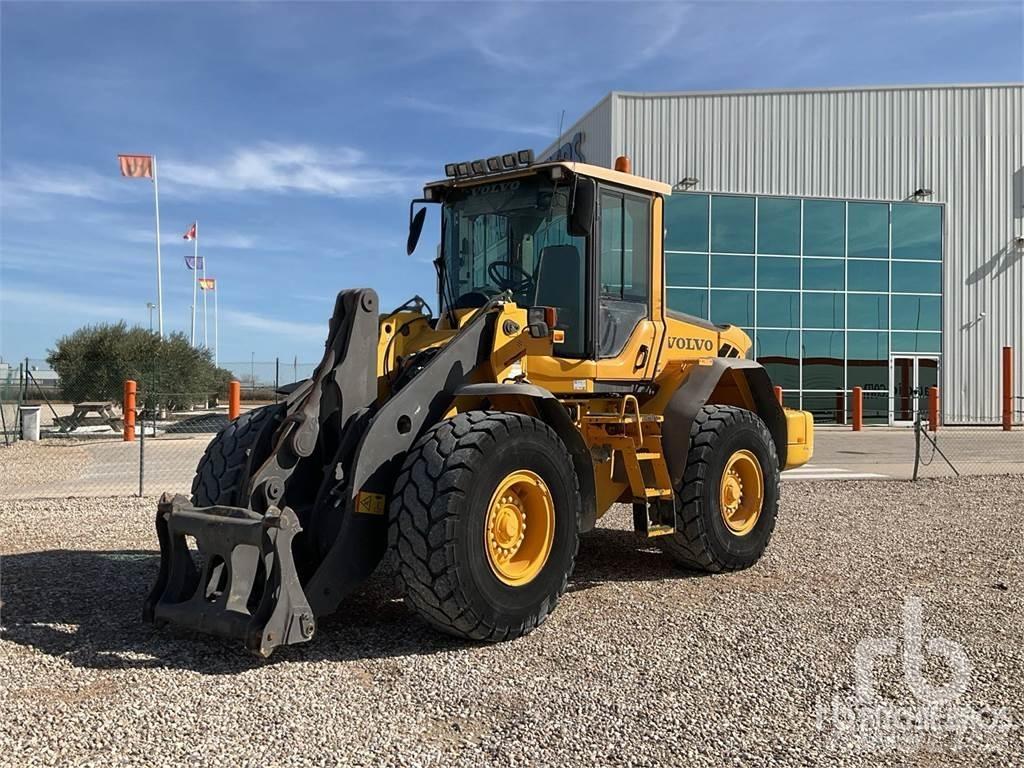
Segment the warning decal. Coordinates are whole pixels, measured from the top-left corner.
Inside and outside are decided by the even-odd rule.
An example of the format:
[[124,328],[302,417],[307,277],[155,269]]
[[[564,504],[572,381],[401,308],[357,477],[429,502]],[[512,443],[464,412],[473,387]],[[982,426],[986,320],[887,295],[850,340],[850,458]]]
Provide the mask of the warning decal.
[[357,497],[356,502],[356,511],[363,514],[384,515],[385,511],[386,497],[382,494],[366,492],[360,492]]

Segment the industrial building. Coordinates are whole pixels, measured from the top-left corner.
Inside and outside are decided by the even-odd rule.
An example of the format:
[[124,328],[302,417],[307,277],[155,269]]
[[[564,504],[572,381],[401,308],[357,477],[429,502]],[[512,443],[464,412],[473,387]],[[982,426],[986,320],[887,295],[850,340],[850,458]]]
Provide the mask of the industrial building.
[[610,166],[618,155],[630,155],[634,172],[675,186],[666,204],[667,298],[671,307],[716,321],[740,324],[755,342],[754,353],[784,390],[785,404],[813,411],[819,422],[843,422],[849,419],[849,394],[856,385],[863,389],[865,422],[899,424],[912,422],[926,387],[939,385],[942,419],[947,423],[988,423],[1000,420],[1001,347],[1013,347],[1015,383],[1024,371],[1024,84],[849,88],[773,91],[650,93],[612,92],[538,155]]

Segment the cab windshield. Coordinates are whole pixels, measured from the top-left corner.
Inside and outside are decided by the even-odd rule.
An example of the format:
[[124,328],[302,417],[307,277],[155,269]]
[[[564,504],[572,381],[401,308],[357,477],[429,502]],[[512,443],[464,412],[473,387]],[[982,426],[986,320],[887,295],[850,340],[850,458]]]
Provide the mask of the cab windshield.
[[583,322],[585,263],[585,238],[569,236],[567,223],[570,188],[566,181],[555,182],[540,174],[521,178],[488,182],[451,191],[446,198],[443,210],[442,260],[444,267],[443,303],[453,309],[478,307],[497,294],[510,290],[514,301],[522,306],[552,306],[558,310],[558,327],[566,332],[566,341],[560,346],[559,355],[581,356],[583,351]]

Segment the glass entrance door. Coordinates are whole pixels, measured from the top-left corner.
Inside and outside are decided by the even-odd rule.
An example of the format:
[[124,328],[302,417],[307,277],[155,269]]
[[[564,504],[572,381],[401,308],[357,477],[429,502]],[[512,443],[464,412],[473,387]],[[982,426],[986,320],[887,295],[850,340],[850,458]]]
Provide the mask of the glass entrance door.
[[938,386],[938,358],[926,356],[894,356],[890,360],[890,396],[889,419],[891,425],[910,425],[915,421],[919,409],[927,407],[926,398],[929,387]]

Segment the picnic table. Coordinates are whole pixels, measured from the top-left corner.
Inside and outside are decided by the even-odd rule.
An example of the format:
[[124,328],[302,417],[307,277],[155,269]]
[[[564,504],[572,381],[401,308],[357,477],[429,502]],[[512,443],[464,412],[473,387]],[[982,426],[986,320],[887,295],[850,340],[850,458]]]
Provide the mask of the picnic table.
[[58,425],[61,432],[72,432],[81,426],[90,426],[104,424],[108,425],[116,432],[123,431],[123,420],[115,403],[107,401],[103,402],[82,402],[74,404],[73,411],[70,415],[56,418],[55,421]]

